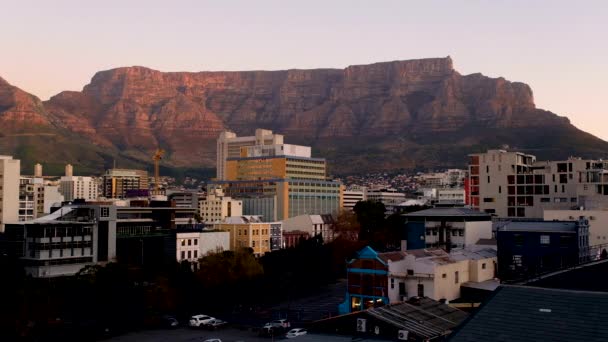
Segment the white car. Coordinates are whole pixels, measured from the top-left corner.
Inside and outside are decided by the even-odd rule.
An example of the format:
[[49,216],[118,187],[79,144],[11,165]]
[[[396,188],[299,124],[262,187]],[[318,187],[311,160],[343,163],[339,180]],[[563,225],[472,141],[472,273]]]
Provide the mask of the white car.
[[307,330],[302,328],[297,328],[289,331],[286,335],[287,338],[294,338],[298,336],[306,335],[307,334]]
[[222,342],[222,340],[220,339],[208,339],[206,340],[202,341],[204,342]]
[[199,314],[200,315],[195,315],[190,318],[189,322],[189,326],[192,327],[201,327],[215,320],[216,319],[210,316]]

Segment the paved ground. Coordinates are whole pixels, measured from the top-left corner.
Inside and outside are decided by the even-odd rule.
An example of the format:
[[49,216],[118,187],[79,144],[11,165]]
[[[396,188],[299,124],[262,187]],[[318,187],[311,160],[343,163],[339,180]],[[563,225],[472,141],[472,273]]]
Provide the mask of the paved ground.
[[216,331],[209,331],[186,328],[181,328],[173,330],[151,330],[132,333],[116,337],[108,341],[133,342],[139,341],[148,342],[201,342],[207,339],[217,338],[224,342],[245,341],[250,342],[263,341],[268,342],[273,340],[270,338],[258,337],[255,332],[247,331],[243,331],[236,329],[229,328]]

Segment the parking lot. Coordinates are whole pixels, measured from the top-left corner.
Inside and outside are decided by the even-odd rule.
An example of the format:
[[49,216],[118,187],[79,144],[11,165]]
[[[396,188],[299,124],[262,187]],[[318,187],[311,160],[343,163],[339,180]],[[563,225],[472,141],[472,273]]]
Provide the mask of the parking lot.
[[[209,331],[200,329],[182,328],[171,330],[153,330],[131,333],[110,339],[109,341],[133,342],[140,341],[150,342],[181,341],[196,341],[201,342],[207,339],[217,338],[222,340],[222,342],[248,341],[262,341],[266,342],[274,340],[271,338],[259,337],[256,332],[245,330],[240,330],[232,328],[228,328],[215,331]],[[281,338],[274,338],[276,340]]]

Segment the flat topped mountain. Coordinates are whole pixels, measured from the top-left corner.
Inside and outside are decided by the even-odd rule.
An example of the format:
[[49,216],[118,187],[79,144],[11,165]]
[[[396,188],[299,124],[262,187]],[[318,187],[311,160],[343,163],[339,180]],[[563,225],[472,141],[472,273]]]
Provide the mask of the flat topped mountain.
[[[321,156],[327,157],[336,172],[365,171],[375,169],[463,165],[467,153],[506,144],[523,150],[531,149],[540,156],[565,157],[572,155],[596,156],[605,154],[607,143],[577,129],[565,118],[535,107],[531,88],[525,84],[476,74],[462,76],[453,69],[451,58],[447,57],[352,66],[342,69],[222,72],[162,72],[142,67],[127,67],[98,72],[81,92],[62,92],[42,104],[31,96],[15,100],[13,105],[5,100],[0,82],[0,121],[16,121],[15,109],[21,104],[46,120],[40,124],[68,132],[98,146],[110,156],[118,155],[133,161],[148,161],[152,151],[159,145],[168,151],[166,164],[177,167],[215,167],[215,139],[222,130],[229,129],[241,134],[251,134],[255,128],[266,128],[285,134],[287,142],[311,144]],[[26,127],[16,125],[15,129],[27,131]]]

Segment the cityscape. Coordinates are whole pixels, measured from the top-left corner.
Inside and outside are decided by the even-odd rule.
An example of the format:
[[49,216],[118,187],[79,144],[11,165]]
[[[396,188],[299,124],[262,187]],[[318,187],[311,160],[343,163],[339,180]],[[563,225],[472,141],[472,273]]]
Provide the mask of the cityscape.
[[[281,5],[273,2],[220,4],[205,3],[106,5],[93,9],[65,0],[55,6],[7,4],[8,11],[20,15],[7,21],[18,37],[30,37],[17,19],[32,9],[37,33],[49,19],[44,11],[59,19],[49,32],[78,32],[60,21],[76,22],[91,39],[74,39],[81,52],[98,44],[118,44],[152,66],[129,66],[133,60],[125,51],[95,52],[66,69],[67,76],[57,79],[58,89],[43,88],[43,73],[29,94],[24,86],[34,77],[11,52],[0,68],[0,87],[0,287],[4,297],[0,310],[0,341],[271,341],[289,339],[300,341],[608,341],[608,142],[601,129],[603,105],[579,110],[600,117],[590,125],[563,100],[555,76],[530,70],[543,67],[528,50],[540,41],[523,28],[479,30],[476,13],[502,12],[497,27],[516,19],[553,38],[565,29],[547,19],[538,27],[532,14],[522,14],[520,4],[403,4],[380,2],[375,7],[347,2]],[[386,35],[435,32],[433,28],[414,30],[410,20],[420,26],[431,11],[463,16],[440,24],[444,57],[418,58],[419,53],[437,55],[436,50],[414,36],[408,49],[395,48]],[[600,28],[576,27],[578,35],[606,33],[606,5],[596,2],[588,13],[570,13],[573,5],[547,3],[530,13],[547,9],[551,15],[590,23]],[[483,34],[502,38],[516,54],[499,61],[469,53]],[[529,84],[471,72],[471,62],[481,69],[532,80],[546,107],[567,111],[568,117],[540,108]],[[358,32],[360,41],[367,39],[360,29],[382,35],[367,42],[370,48],[328,46],[339,40],[335,35]],[[300,44],[328,38],[302,62]],[[284,44],[282,53],[269,49],[269,33]],[[593,76],[568,75],[570,82],[595,82]],[[317,64],[335,57],[344,63],[331,69]],[[91,81],[75,92],[71,76]],[[530,53],[530,69],[517,59],[520,51]],[[452,31],[465,38],[463,48],[452,42]],[[67,60],[70,48],[50,49]],[[380,46],[391,46],[398,59],[388,57]],[[66,37],[48,35],[49,42],[64,44]],[[591,60],[600,76],[606,62]],[[570,94],[579,101],[586,96],[577,89]],[[398,16],[391,8],[403,13],[416,9],[421,13]],[[189,46],[198,37],[209,46]],[[210,29],[218,29],[217,40],[209,39]],[[198,65],[185,62],[204,57]]]

